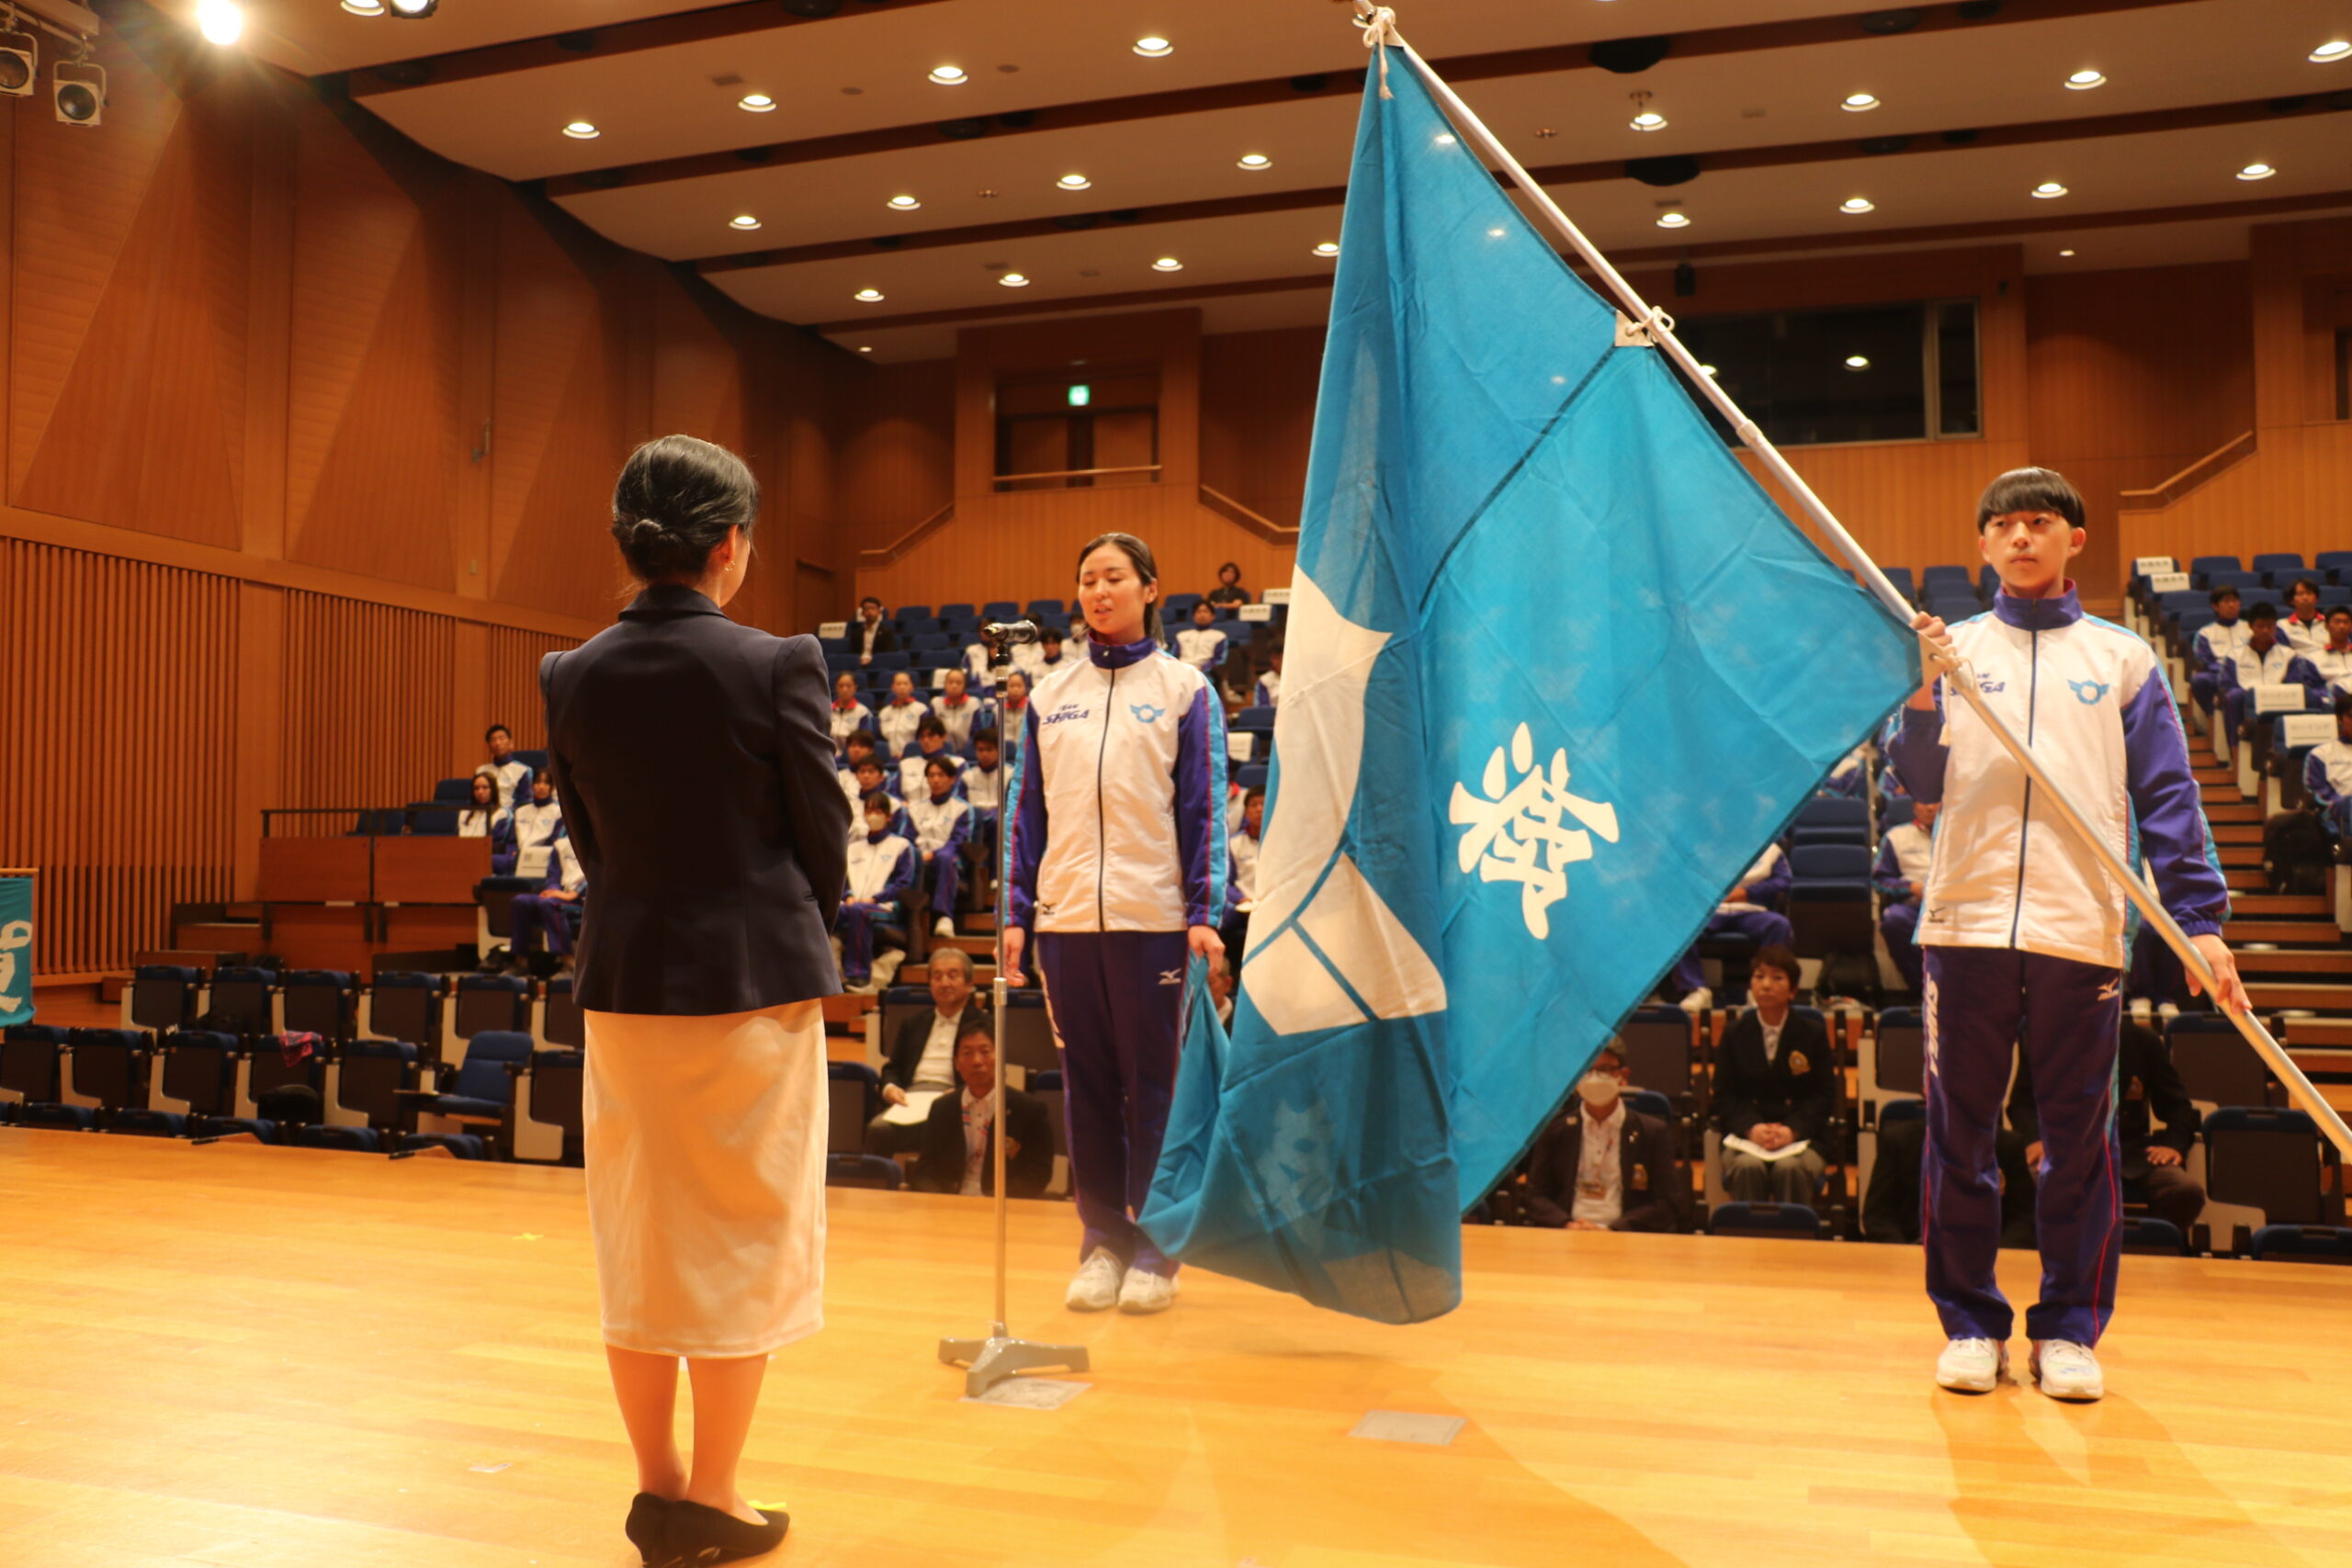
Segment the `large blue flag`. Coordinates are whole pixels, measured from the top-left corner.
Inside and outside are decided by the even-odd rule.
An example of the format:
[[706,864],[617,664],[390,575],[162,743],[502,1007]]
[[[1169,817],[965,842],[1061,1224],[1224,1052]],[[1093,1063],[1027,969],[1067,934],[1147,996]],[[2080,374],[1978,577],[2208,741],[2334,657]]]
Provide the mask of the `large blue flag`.
[[1805,539],[1730,455],[1654,346],[1617,346],[1617,312],[1579,281],[1502,192],[1407,69],[1369,76],[1351,173],[1293,589],[1266,831],[1230,1040],[1204,1004],[1193,1009],[1171,1122],[1143,1224],[1170,1255],[1375,1320],[1421,1321],[1459,1302],[1460,1213],[1487,1191],[1532,1142],[1599,1046],[1692,941],[1717,902],[1837,761],[1919,682],[1915,637]]

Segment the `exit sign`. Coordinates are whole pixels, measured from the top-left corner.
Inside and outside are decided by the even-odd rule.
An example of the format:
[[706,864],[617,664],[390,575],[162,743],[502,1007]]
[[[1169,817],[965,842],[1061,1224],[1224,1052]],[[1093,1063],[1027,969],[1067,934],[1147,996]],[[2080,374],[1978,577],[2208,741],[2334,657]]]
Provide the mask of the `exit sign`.
[[1091,386],[1082,383],[1070,385],[1067,390],[1068,406],[1075,408],[1087,407],[1091,401]]

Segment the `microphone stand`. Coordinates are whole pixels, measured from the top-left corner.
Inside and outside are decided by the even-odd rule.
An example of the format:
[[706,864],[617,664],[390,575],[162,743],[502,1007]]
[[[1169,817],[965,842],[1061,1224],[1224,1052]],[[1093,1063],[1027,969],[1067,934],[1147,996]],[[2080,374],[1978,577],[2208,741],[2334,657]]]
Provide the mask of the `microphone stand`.
[[[1013,1337],[1008,1330],[1007,1281],[1008,1198],[1005,1120],[1006,1067],[1004,1040],[1010,994],[1004,937],[1011,876],[1012,799],[1009,790],[1000,807],[996,910],[996,974],[991,987],[997,1034],[996,1066],[991,1099],[991,1131],[994,1207],[994,1315],[985,1338],[944,1337],[939,1342],[938,1358],[944,1364],[967,1366],[966,1397],[978,1399],[999,1383],[1023,1372],[1057,1367],[1080,1373],[1091,1370],[1087,1348],[1045,1344]],[[1036,628],[1026,621],[984,628],[992,681],[1001,694],[1012,668],[1010,644],[1036,639]],[[1009,782],[1021,761],[1021,741],[1008,729],[1001,738]]]

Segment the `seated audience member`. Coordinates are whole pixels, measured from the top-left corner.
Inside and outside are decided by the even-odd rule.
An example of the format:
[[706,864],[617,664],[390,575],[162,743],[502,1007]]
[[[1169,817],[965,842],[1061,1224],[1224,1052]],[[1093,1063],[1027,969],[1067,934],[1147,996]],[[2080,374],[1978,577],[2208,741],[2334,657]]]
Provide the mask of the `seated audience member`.
[[1280,698],[1283,653],[1283,644],[1278,641],[1269,647],[1264,654],[1266,668],[1259,675],[1253,694],[1254,706],[1277,707]]
[[1002,734],[1012,737],[1014,745],[1019,746],[1026,717],[1031,678],[1025,671],[1016,667],[1007,676],[999,705],[1000,711],[999,726]]
[[1220,1023],[1230,1030],[1234,1017],[1236,987],[1231,959],[1227,953],[1220,953],[1209,960],[1207,975],[1210,992]]
[[[904,1020],[880,1069],[882,1097],[888,1106],[903,1106],[915,1092],[946,1093],[956,1088],[955,1048],[963,1029],[974,1023],[985,1024],[985,1015],[975,1002],[975,969],[970,956],[959,949],[942,946],[929,954],[929,984],[933,1010]],[[922,1146],[922,1128],[888,1122],[884,1112],[867,1122],[865,1147],[868,1152],[890,1155],[914,1152]]]
[[977,905],[993,908],[999,827],[1004,789],[1005,772],[1001,762],[999,733],[992,726],[981,726],[973,732],[974,761],[959,776],[970,815],[971,829],[966,852],[974,863]]
[[2234,752],[2242,722],[2253,701],[2253,687],[2274,683],[2301,683],[2314,705],[2325,702],[2325,684],[2312,663],[2278,637],[2276,608],[2266,603],[2255,604],[2247,614],[2249,638],[2232,659],[2221,664],[2218,686],[2227,747]]
[[1192,624],[1174,632],[1171,650],[1180,660],[1205,673],[1213,671],[1225,659],[1228,639],[1226,633],[1216,626],[1216,607],[1204,601],[1195,604],[1192,614]]
[[2305,577],[2294,580],[2289,592],[2290,614],[2279,621],[2278,633],[2281,639],[2307,656],[2324,645],[2327,633],[2319,607],[2320,591],[2314,579]]
[[[1864,1198],[1861,1220],[1863,1238],[1868,1242],[1915,1245],[1920,1241],[1922,1221],[1921,1178],[1927,1124],[1924,1117],[1882,1119],[1877,1126],[1875,1156]],[[2001,1247],[2032,1249],[2037,1246],[2034,1180],[2026,1163],[2024,1139],[2004,1127],[1996,1134],[1996,1153],[2001,1185]]]
[[2150,1015],[2167,1021],[2177,1016],[2188,993],[2185,968],[2162,938],[2143,922],[2133,938],[2123,992],[2132,1016],[2143,1019]]
[[2352,694],[2339,694],[2333,702],[2337,738],[2313,748],[2305,759],[2302,781],[2305,795],[2319,814],[2331,837],[2341,842],[2352,829]]
[[947,745],[957,756],[968,760],[972,754],[972,734],[975,728],[990,721],[992,705],[969,694],[967,676],[962,669],[952,669],[946,672],[944,693],[932,705],[932,715],[940,721]]
[[545,885],[537,894],[515,894],[511,904],[508,974],[516,975],[530,973],[526,955],[543,946],[567,970],[584,910],[585,872],[568,835],[553,840]]
[[1261,849],[1265,795],[1263,787],[1252,787],[1244,793],[1239,823],[1229,828],[1227,840],[1231,863],[1228,886],[1228,907],[1220,926],[1220,934],[1227,948],[1238,956],[1246,943],[1250,908],[1255,903],[1255,886]]
[[861,601],[858,620],[850,626],[850,648],[858,654],[860,666],[871,666],[875,654],[897,651],[899,644],[895,628],[883,619],[883,607],[878,598],[868,596]]
[[500,780],[487,764],[470,777],[470,802],[457,813],[457,837],[487,839],[491,841],[492,874],[502,875],[511,873],[515,861],[515,831],[514,815],[502,801]]
[[1661,1232],[1679,1230],[1671,1133],[1664,1121],[1632,1111],[1623,1099],[1628,1078],[1623,1059],[1613,1046],[1604,1046],[1590,1064],[1567,1108],[1539,1134],[1529,1158],[1525,1210],[1529,1224],[1555,1228]]
[[1872,869],[1872,882],[1884,899],[1879,926],[1894,962],[1913,994],[1923,994],[1923,958],[1916,943],[1917,924],[1932,852],[1932,831],[1940,804],[1916,800],[1910,820],[1888,829]]
[[933,761],[943,761],[948,768],[952,783],[963,769],[965,760],[949,749],[947,730],[936,713],[925,715],[917,727],[914,747],[903,756],[899,765],[896,793],[910,803],[922,798],[928,789],[925,776]]
[[[870,759],[878,760],[878,740],[870,729],[861,729],[845,738],[842,747],[842,761],[837,769],[845,793],[854,807],[862,795],[855,776],[860,763]],[[853,837],[858,829],[854,820],[852,830]]]
[[532,771],[529,765],[514,756],[514,745],[511,731],[504,724],[494,724],[486,730],[484,739],[491,754],[490,766],[499,781],[502,804],[511,807],[523,803],[527,797],[528,779]]
[[[1768,844],[1738,885],[1730,889],[1702,929],[1701,938],[1728,934],[1748,937],[1761,948],[1786,945],[1793,940],[1793,929],[1787,918],[1773,909],[1784,896],[1792,879],[1789,859],[1776,841]],[[1712,992],[1704,984],[1702,960],[1695,943],[1669,972],[1665,989],[1687,1010],[1695,1011],[1713,1005]]]
[[[965,1026],[956,1048],[955,1064],[961,1084],[960,1092],[943,1095],[932,1104],[911,1182],[923,1190],[976,1196],[994,1194],[994,1090],[997,1083],[994,1035],[984,1020]],[[1042,1197],[1053,1176],[1054,1156],[1050,1118],[1043,1102],[1008,1084],[1004,1091],[1006,1190],[1011,1198]]]
[[2327,684],[2331,697],[2352,690],[2352,606],[2337,605],[2329,610],[2324,618],[2326,639],[2317,648],[2306,651],[2305,655]]
[[856,674],[845,670],[837,674],[834,683],[834,697],[829,717],[829,724],[836,754],[841,755],[850,736],[859,731],[869,729],[874,718],[872,711],[860,700]]
[[995,690],[995,673],[990,662],[988,646],[984,639],[977,638],[965,646],[962,657],[962,668],[967,677],[968,690],[978,694],[992,694]]
[[557,797],[552,774],[547,770],[538,770],[531,779],[529,802],[513,810],[514,850],[519,853],[549,845],[565,832],[560,804]]
[[917,728],[929,712],[928,705],[914,695],[911,673],[903,670],[893,673],[890,683],[890,697],[875,718],[875,728],[882,751],[890,759],[899,760],[913,749]]
[[2191,673],[2189,682],[2193,698],[2202,711],[2211,715],[2217,703],[2222,667],[2233,661],[2237,651],[2245,645],[2251,630],[2241,617],[2241,598],[2237,588],[2223,585],[2211,590],[2208,597],[2217,618],[2199,630],[2190,647]]
[[1241,571],[1237,562],[1227,561],[1217,569],[1218,584],[1206,595],[1206,603],[1218,607],[1245,604],[1251,602],[1250,594],[1240,583]]
[[877,798],[886,803],[893,817],[892,830],[911,842],[912,828],[896,791],[896,773],[885,768],[878,757],[869,756],[861,761],[852,772],[857,791],[853,798],[852,843],[856,842],[865,832],[863,818],[865,803]]
[[1064,652],[1062,633],[1054,626],[1042,626],[1036,643],[1018,645],[1013,653],[1015,671],[1025,675],[1030,685],[1067,665],[1070,657]]
[[956,759],[944,752],[931,757],[924,766],[925,792],[910,795],[904,815],[914,829],[913,840],[919,863],[918,873],[934,919],[934,932],[943,939],[955,935],[954,913],[959,884],[963,850],[971,829],[968,807],[956,793]]
[[835,930],[842,945],[842,970],[846,991],[869,995],[874,989],[876,928],[903,921],[903,897],[915,880],[915,853],[910,841],[892,829],[896,811],[888,796],[877,790],[865,797],[863,819],[865,831],[850,844],[844,894]]
[[[2187,1234],[2205,1207],[2206,1190],[2186,1172],[2185,1162],[2202,1120],[2177,1074],[2164,1039],[2145,1025],[2129,1019],[2122,1023],[2116,1075],[2112,1128],[2120,1148],[2120,1170],[2124,1202],[2143,1204]],[[2025,1162],[2040,1179],[2044,1155],[2029,1063],[2021,1055],[2007,1106],[2009,1126],[2025,1143]]]
[[[1732,1023],[1718,1050],[1713,1089],[1718,1130],[1726,1139],[1738,1138],[1763,1150],[1762,1154],[1724,1147],[1722,1183],[1733,1200],[1813,1204],[1818,1193],[1827,1160],[1813,1143],[1827,1134],[1837,1102],[1837,1069],[1824,1021],[1816,1015],[1796,1012],[1792,1005],[1800,973],[1798,960],[1786,947],[1775,945],[1757,954],[1749,981],[1751,1005]],[[1801,1144],[1809,1145],[1793,1155],[1766,1157]]]
[[1857,746],[1835,765],[1816,793],[1860,799],[1866,795],[1870,781],[1870,745],[1866,742]]

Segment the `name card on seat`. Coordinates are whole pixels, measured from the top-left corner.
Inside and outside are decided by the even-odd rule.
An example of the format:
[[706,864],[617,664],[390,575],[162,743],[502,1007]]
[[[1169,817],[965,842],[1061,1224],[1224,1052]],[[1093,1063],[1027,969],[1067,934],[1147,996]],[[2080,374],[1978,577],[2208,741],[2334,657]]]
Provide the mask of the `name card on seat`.
[[1250,761],[1253,752],[1255,739],[1254,732],[1243,731],[1228,732],[1228,757],[1231,761],[1246,763]]
[[547,874],[548,863],[552,852],[548,845],[540,845],[519,851],[514,874],[520,877],[542,878]]
[[2298,750],[2314,747],[2335,739],[2336,731],[2334,717],[2326,714],[2299,714],[2282,717],[2279,721],[2279,743],[2287,748]]
[[1269,588],[1261,596],[1261,603],[1271,605],[1286,605],[1291,602],[1292,589],[1285,588]]
[[1270,604],[1261,603],[1238,606],[1236,616],[1237,621],[1265,623],[1273,619],[1273,607]]
[[2305,687],[2296,682],[2266,682],[2254,686],[2256,710],[2258,714],[2294,713],[2302,711],[2307,706]]
[[848,623],[844,620],[820,622],[815,634],[821,638],[840,639],[847,637]]
[[2188,573],[2174,570],[2149,572],[2147,580],[2150,592],[2178,592],[2188,590],[2192,587]]
[[934,691],[944,691],[946,679],[951,671],[951,667],[939,667],[933,671],[930,684]]
[[2170,572],[2176,570],[2176,559],[2169,555],[2139,557],[2134,559],[2133,570],[2134,575],[2148,576],[2160,572]]

